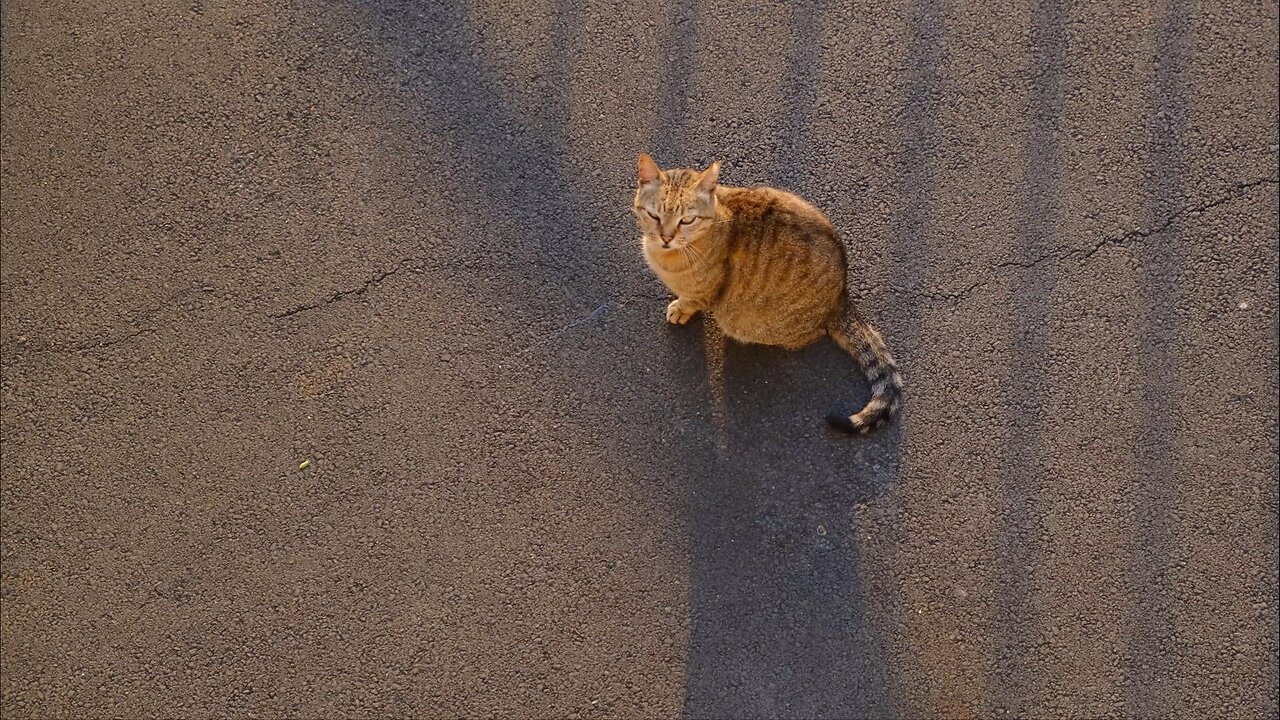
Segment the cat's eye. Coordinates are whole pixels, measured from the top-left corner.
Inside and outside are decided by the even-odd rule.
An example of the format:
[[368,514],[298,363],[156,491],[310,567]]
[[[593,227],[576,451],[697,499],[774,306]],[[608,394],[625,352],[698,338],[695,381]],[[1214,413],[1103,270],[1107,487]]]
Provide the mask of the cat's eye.
[[656,215],[650,211],[646,211],[646,212],[650,218],[651,218],[656,222],[660,222],[660,218]]
[[698,218],[691,216],[683,218],[678,223],[682,225],[687,225],[692,223]]

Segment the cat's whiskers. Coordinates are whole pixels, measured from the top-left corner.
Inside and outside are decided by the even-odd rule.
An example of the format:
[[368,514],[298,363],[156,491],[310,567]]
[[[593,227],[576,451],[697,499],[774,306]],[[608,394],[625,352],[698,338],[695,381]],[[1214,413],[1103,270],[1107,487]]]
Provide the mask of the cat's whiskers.
[[705,253],[694,245],[690,243],[684,246],[687,250],[701,262],[706,262],[708,258]]
[[685,259],[689,269],[692,269],[696,267],[696,264],[693,259],[688,249],[688,245],[686,245],[679,248]]

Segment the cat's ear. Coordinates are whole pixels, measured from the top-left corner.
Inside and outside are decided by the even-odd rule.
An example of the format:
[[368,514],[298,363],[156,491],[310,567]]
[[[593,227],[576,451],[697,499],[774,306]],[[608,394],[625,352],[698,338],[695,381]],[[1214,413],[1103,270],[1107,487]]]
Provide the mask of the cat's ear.
[[701,173],[697,186],[699,191],[709,193],[713,192],[717,186],[720,168],[719,161],[712,163],[708,168]]
[[660,177],[661,171],[651,156],[645,153],[641,153],[638,158],[637,165],[637,177],[639,185],[645,185],[656,182]]

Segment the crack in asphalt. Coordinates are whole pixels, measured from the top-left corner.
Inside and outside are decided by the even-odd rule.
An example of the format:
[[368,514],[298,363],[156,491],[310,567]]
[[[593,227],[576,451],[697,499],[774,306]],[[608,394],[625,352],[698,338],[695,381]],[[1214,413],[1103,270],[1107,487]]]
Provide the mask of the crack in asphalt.
[[271,319],[283,319],[332,304],[349,297],[362,295],[383,282],[407,269],[411,272],[417,272],[429,270],[466,269],[505,270],[515,268],[544,267],[572,275],[568,266],[550,262],[540,259],[531,259],[490,264],[472,260],[447,260],[443,262],[433,262],[432,259],[420,256],[410,256],[397,261],[389,269],[379,272],[363,281],[356,287],[334,291],[316,301],[294,305],[284,310],[267,314]]
[[1280,178],[1269,177],[1243,183],[1238,183],[1226,194],[1214,200],[1198,205],[1185,208],[1170,215],[1156,228],[1149,230],[1136,229],[1122,234],[1114,238],[1104,238],[1085,253],[1081,261],[1082,265],[1104,247],[1110,245],[1123,246],[1132,239],[1145,238],[1165,231],[1182,217],[1201,213],[1245,196],[1254,188],[1269,184],[1273,185],[1280,184]]
[[[1246,196],[1254,189],[1261,186],[1280,184],[1280,178],[1270,177],[1236,184],[1226,193],[1210,201],[1183,208],[1171,214],[1155,226],[1148,229],[1140,228],[1105,237],[1088,247],[1062,246],[1026,261],[1012,260],[999,262],[989,268],[993,272],[1013,267],[1032,268],[1051,260],[1063,261],[1076,256],[1080,257],[1076,270],[1084,265],[1106,246],[1125,247],[1133,241],[1162,233],[1183,217],[1196,215]],[[974,282],[958,291],[901,289],[914,297],[947,302],[957,306],[977,291],[990,285],[997,280],[998,276]]]
[[[118,336],[71,345],[52,343],[23,347],[26,351],[39,354],[77,354],[97,352],[111,348],[148,333],[154,333],[157,329],[148,322],[180,300],[196,293],[211,293],[216,288],[206,285],[184,289],[168,296],[159,303],[141,312],[144,325]],[[19,345],[23,344],[23,338],[19,338]]]
[[286,318],[336,302],[346,297],[362,295],[375,286],[400,272],[408,262],[415,260],[415,258],[407,258],[399,261],[389,269],[378,273],[362,282],[359,286],[349,289],[335,291],[315,302],[296,305],[283,311],[269,314],[270,318],[277,319]]
[[[418,255],[400,259],[390,267],[367,278],[357,286],[332,292],[313,302],[295,305],[278,312],[268,313],[268,318],[283,319],[332,304],[346,298],[364,294],[388,279],[405,271],[477,269],[495,271],[534,267],[547,268],[573,276],[570,266],[539,259],[512,260],[507,262],[487,263],[481,260],[447,260],[439,263]],[[177,301],[192,294],[213,292],[215,288],[207,285],[185,289],[168,296],[161,302],[139,313],[145,324],[118,336],[71,345],[55,343],[25,346],[25,337],[18,341],[24,351],[39,354],[75,354],[96,352],[109,349],[146,334],[153,333],[157,330],[149,321],[172,306]],[[597,308],[589,318],[567,326],[556,333],[556,336],[597,317],[609,304],[621,308],[637,298],[631,296],[619,303],[607,303]]]

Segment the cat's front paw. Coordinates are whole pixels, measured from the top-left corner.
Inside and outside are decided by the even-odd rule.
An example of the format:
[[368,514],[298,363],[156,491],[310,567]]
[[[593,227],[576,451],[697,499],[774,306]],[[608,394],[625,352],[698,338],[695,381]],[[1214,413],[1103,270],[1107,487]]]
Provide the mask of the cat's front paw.
[[678,298],[669,303],[666,310],[666,318],[669,323],[676,324],[685,324],[696,314],[697,310],[690,308]]

